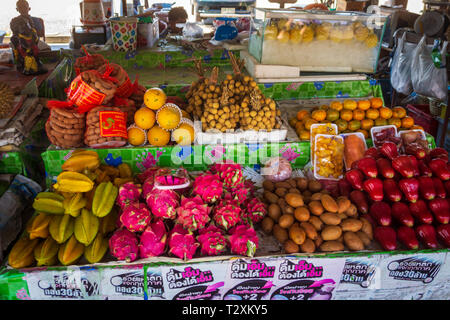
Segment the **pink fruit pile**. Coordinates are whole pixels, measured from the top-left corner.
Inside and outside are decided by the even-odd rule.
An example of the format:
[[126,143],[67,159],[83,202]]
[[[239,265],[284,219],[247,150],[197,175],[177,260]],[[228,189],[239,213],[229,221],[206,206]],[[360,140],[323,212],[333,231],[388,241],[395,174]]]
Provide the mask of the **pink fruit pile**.
[[[129,182],[120,186],[116,204],[122,209],[117,224],[118,228],[109,240],[110,253],[119,260],[133,261],[138,258],[146,258],[158,256],[167,253],[185,260],[192,259],[199,248],[201,255],[210,256],[224,254],[228,252],[239,255],[253,256],[258,245],[258,238],[253,226],[264,218],[267,212],[267,207],[255,194],[254,184],[244,179],[241,165],[230,162],[211,165],[210,170],[195,178],[191,188],[181,190],[171,189],[159,189],[155,187],[155,175],[158,171],[152,168],[136,176],[140,183]],[[178,183],[169,177],[164,178],[164,186]]]
[[441,147],[430,150],[417,146],[405,149],[406,154],[399,154],[398,146],[394,143],[388,141],[377,147],[369,148],[362,159],[356,161],[338,184],[342,195],[348,196],[358,209],[372,224],[374,228],[374,237],[385,250],[395,250],[397,246],[397,240],[409,249],[419,249],[419,242],[426,248],[439,248],[439,241],[444,247],[450,248],[450,164],[447,151]]

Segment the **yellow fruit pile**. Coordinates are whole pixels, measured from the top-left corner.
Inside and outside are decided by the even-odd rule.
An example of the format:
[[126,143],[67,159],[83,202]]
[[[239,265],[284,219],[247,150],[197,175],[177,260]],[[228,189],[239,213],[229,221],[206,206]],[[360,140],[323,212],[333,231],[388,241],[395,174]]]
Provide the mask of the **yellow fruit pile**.
[[[183,128],[189,128],[177,133],[178,140],[186,144],[188,140],[192,144],[194,140],[194,130],[192,122],[187,122],[189,115],[174,104],[167,103],[167,97],[163,90],[159,88],[151,88],[146,91],[144,95],[144,107],[141,107],[134,115],[134,124],[128,128],[128,142],[134,146],[143,146],[148,142],[150,145],[159,147],[167,145],[170,141],[171,133],[179,127],[181,123],[184,123]],[[183,135],[182,139],[179,135]]]
[[118,187],[127,181],[133,181],[131,168],[126,164],[122,164],[117,167],[101,165],[97,153],[93,151],[76,150],[62,166],[63,172],[57,176],[57,181],[53,186],[54,192],[42,192],[37,195],[33,203],[33,207],[36,212],[27,224],[26,231],[13,247],[8,258],[9,265],[14,268],[23,268],[35,265],[40,266],[50,266],[58,264],[65,265],[75,264],[83,255],[87,262],[94,263],[101,261],[108,249],[108,234],[116,229],[117,212],[113,208],[118,192]]
[[414,124],[414,119],[408,116],[405,109],[399,106],[392,108],[384,107],[381,98],[370,98],[372,99],[358,101],[350,99],[342,101],[334,101],[327,105],[323,105],[310,111],[306,110],[299,110],[296,117],[289,120],[290,125],[296,130],[300,140],[310,140],[310,129],[312,124],[319,123],[333,123],[337,125],[339,133],[360,132],[368,139],[370,135],[370,129],[374,126],[395,125],[399,130],[414,129],[422,129],[421,127]]
[[345,44],[353,40],[364,43],[369,49],[378,45],[378,37],[373,31],[365,26],[360,22],[355,22],[352,24],[342,24],[338,23],[332,24],[328,22],[324,22],[320,24],[316,23],[305,24],[285,19],[273,19],[269,25],[265,28],[264,35],[264,40],[276,40],[282,43],[289,43],[293,44],[308,43],[312,41],[317,41],[330,40],[336,43],[341,43]]

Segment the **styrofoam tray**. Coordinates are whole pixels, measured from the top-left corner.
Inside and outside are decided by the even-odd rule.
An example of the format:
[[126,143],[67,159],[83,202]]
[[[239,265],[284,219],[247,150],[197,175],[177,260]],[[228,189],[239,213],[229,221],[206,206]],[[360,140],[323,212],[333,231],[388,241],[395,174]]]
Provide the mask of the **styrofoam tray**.
[[315,137],[313,134],[313,129],[318,128],[316,127],[331,125],[331,128],[335,130],[333,131],[336,133],[328,133],[331,135],[337,135],[338,133],[338,128],[336,124],[330,123],[332,124],[324,123],[315,123],[317,124],[312,124],[310,128],[310,138],[311,154],[311,158],[313,162],[314,160],[315,143],[314,139]]
[[[330,177],[325,177],[318,174],[317,173],[317,159],[318,158],[314,157],[314,176],[316,179],[331,180],[337,181],[343,178],[343,171],[341,174],[338,178]],[[330,138],[337,139],[344,143],[344,139],[342,136],[338,135],[331,135],[321,134],[317,134],[316,137],[315,143],[314,150],[316,150],[317,142],[319,137]]]
[[375,126],[370,129],[371,139],[372,137],[373,146],[375,146],[375,143],[374,134],[382,130],[382,129],[389,128],[394,128],[395,134],[393,135],[397,136],[397,127],[394,125],[387,125],[383,126]]
[[401,138],[402,133],[405,133],[413,131],[420,132],[422,137],[422,140],[425,140],[427,143],[428,148],[430,148],[429,144],[427,140],[426,135],[424,131],[425,130],[419,129],[412,129],[408,130],[402,130],[397,133],[397,136],[402,139],[402,147],[403,152],[405,151],[402,136]]
[[[367,144],[363,133],[359,132],[354,132],[350,133],[343,133],[338,135],[341,136],[344,138],[344,147],[345,145],[345,137],[351,135],[356,135],[364,142],[365,150],[367,150]],[[344,155],[343,160],[344,158],[344,163],[346,170],[346,171],[350,170],[350,167],[348,167]]]
[[276,142],[285,141],[288,130],[288,124],[277,116],[277,120],[281,124],[281,128],[272,130],[271,132],[266,131],[246,130],[237,130],[234,132],[221,133],[223,132],[203,132],[201,121],[197,120],[194,122],[195,138],[195,144],[203,145],[214,144],[233,144],[246,143],[269,142]]

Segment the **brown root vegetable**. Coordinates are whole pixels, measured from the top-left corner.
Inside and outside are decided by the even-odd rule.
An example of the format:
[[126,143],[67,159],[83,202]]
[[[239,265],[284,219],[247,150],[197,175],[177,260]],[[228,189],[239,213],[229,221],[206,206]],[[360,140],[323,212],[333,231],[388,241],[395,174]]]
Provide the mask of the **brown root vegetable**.
[[316,248],[316,246],[313,240],[309,239],[305,239],[305,240],[300,246],[300,248],[301,252],[306,253],[311,253],[315,252]]
[[359,238],[357,234],[353,232],[347,231],[348,232],[344,232],[343,239],[344,237],[344,242],[348,249],[352,251],[360,251],[364,249],[364,245],[363,241]]
[[296,181],[298,189],[300,189],[300,191],[305,191],[308,187],[308,180],[305,178],[297,178]]
[[269,217],[265,217],[261,222],[261,226],[263,231],[267,234],[271,234],[272,232],[273,227],[275,223],[273,219]]
[[310,213],[308,209],[304,206],[303,206],[295,209],[294,214],[295,218],[300,222],[307,221],[310,219]]
[[308,206],[311,213],[318,216],[322,214],[324,211],[324,209],[320,201],[314,200],[309,202]]
[[302,228],[296,223],[292,225],[289,230],[289,238],[293,240],[296,244],[300,245],[304,242],[306,238],[306,234],[303,228]]
[[344,250],[344,244],[338,241],[334,240],[335,241],[324,241],[320,246],[320,250],[324,252],[331,252],[340,251]]
[[347,231],[355,232],[360,231],[363,225],[363,222],[357,219],[351,218],[347,218],[349,219],[344,219],[340,224],[341,227],[344,232]]
[[309,218],[308,222],[312,224],[315,227],[316,231],[321,231],[323,227],[324,224],[323,223],[320,219],[319,217],[313,215]]
[[273,227],[272,231],[274,236],[280,243],[284,243],[289,237],[288,232],[287,230],[282,228],[277,224],[276,223]]
[[325,226],[322,230],[321,232],[321,236],[324,241],[335,240],[339,239],[339,238],[342,234],[342,229],[338,226]]
[[309,239],[313,240],[317,239],[318,235],[318,234],[315,228],[311,223],[307,222],[301,222],[300,225],[304,230],[306,234],[306,235]]
[[293,216],[288,214],[284,214],[279,218],[278,223],[282,228],[287,229],[291,227],[294,222],[294,218]]
[[296,208],[304,205],[303,198],[300,194],[292,193],[288,193],[285,195],[285,199],[288,204],[294,208]]
[[323,207],[326,211],[334,213],[338,212],[339,207],[338,206],[336,202],[331,196],[327,194],[323,194],[320,200]]
[[313,193],[314,193],[318,192],[322,190],[322,186],[320,182],[316,180],[309,180],[308,185],[308,189]]
[[289,239],[285,241],[283,247],[284,245],[284,251],[289,254],[292,253],[298,253],[300,252],[300,248],[298,244],[297,244],[293,241],[290,239]]
[[277,204],[270,204],[268,208],[268,213],[269,217],[275,221],[279,221],[278,220],[281,215],[281,210],[279,205]]
[[327,225],[339,225],[341,222],[341,218],[336,213],[332,213],[326,212],[319,216],[320,219]]

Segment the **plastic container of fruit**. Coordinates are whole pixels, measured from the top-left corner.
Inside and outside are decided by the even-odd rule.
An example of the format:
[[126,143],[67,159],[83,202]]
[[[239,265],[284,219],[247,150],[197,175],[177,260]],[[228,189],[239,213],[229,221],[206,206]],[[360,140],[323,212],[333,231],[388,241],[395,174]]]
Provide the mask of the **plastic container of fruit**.
[[233,132],[228,132],[212,131],[204,132],[202,129],[202,122],[197,120],[194,122],[195,138],[195,144],[201,145],[218,144],[233,144],[246,143],[269,142],[278,142],[286,140],[289,125],[279,117],[276,118],[280,125],[280,129],[273,129],[271,132],[263,130],[258,131],[254,130],[242,130],[238,129]]
[[421,129],[412,129],[408,130],[402,130],[397,133],[397,136],[402,139],[402,147],[404,152],[404,145],[402,135],[407,133],[410,132],[418,132],[421,134],[422,140],[426,141],[427,143],[428,148],[432,148],[431,147],[427,140],[426,133]]
[[165,190],[176,190],[185,189],[189,187],[191,183],[188,173],[185,168],[161,168],[155,173],[154,182],[154,187],[158,189]]
[[[338,135],[344,138],[344,146],[345,144],[345,137],[352,135],[356,135],[357,136],[363,141],[365,148],[364,152],[366,149],[367,151],[367,145],[366,140],[363,133],[359,132],[355,132],[351,133],[343,133]],[[349,170],[351,168],[347,165],[346,158],[344,155],[343,160],[344,158],[344,163],[346,170]]]
[[[314,161],[315,140],[314,139],[316,135],[321,134],[337,135],[338,133],[338,128],[336,124],[332,123],[318,123],[316,124],[312,124],[310,128],[310,135],[311,155],[311,161],[315,162]],[[319,131],[323,127],[324,129],[321,130],[327,130],[326,131],[328,132],[324,132],[316,133],[316,131]],[[326,128],[328,127],[329,129]]]
[[394,136],[397,137],[398,137],[397,132],[397,127],[394,125],[386,125],[384,126],[375,126],[371,128],[370,132],[372,140],[374,146],[376,146],[376,143],[378,141],[374,138],[375,134],[385,129],[389,128],[393,128],[394,130]]
[[[318,164],[321,162],[322,158],[315,156],[314,159],[314,169],[313,167],[314,177],[317,179],[332,180],[337,181],[343,178],[344,166],[343,164],[342,166],[342,170],[340,170],[340,174],[338,177],[334,177],[331,175],[327,176],[323,176],[318,173]],[[317,150],[317,145],[319,141],[320,143],[321,138],[328,138],[338,140],[342,145],[343,147],[344,143],[344,139],[342,136],[336,135],[317,134],[316,136],[314,150]],[[338,155],[335,156],[343,162],[343,151],[342,149],[342,154]],[[334,166],[335,165],[337,164],[333,162]],[[336,150],[333,151],[336,152]]]

